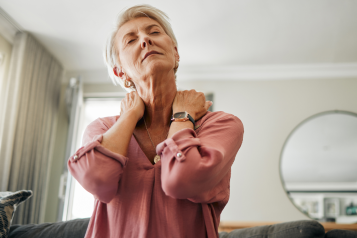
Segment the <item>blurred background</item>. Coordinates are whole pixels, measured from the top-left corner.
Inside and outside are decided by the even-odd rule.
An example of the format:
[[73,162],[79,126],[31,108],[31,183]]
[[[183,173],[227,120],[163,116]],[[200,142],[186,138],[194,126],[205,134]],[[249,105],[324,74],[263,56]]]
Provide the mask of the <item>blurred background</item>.
[[[212,110],[232,113],[240,118],[245,128],[244,141],[232,168],[230,201],[221,215],[221,221],[246,221],[281,222],[305,219],[336,220],[340,217],[356,222],[357,190],[357,123],[357,1],[347,0],[284,1],[280,0],[266,1],[259,0],[209,1],[196,0],[173,1],[153,0],[144,2],[167,12],[178,42],[178,50],[181,58],[177,76],[178,90],[193,89],[204,92],[214,102]],[[34,197],[17,210],[16,223],[33,223],[52,222],[90,216],[93,208],[93,199],[67,172],[66,162],[70,155],[80,147],[83,130],[95,118],[120,114],[120,101],[126,93],[120,86],[114,86],[108,76],[102,53],[107,39],[114,27],[118,14],[125,9],[143,2],[137,1],[32,0],[0,0],[0,186],[0,191],[30,189],[34,191]],[[335,120],[336,113],[342,117]]]

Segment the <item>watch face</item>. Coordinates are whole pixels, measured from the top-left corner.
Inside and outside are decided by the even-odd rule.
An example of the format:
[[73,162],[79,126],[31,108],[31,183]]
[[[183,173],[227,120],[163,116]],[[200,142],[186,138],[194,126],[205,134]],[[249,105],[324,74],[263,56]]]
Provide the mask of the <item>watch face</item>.
[[177,112],[179,113],[175,113],[173,117],[173,118],[177,119],[181,119],[186,118],[186,112]]

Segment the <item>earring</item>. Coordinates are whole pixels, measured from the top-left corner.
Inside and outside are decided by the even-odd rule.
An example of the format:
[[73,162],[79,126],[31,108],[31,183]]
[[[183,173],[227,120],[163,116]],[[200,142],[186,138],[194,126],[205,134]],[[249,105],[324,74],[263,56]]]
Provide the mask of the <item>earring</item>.
[[179,66],[179,61],[175,61],[175,65],[174,69],[177,70]]
[[131,86],[131,82],[129,80],[125,80],[125,87],[128,88]]

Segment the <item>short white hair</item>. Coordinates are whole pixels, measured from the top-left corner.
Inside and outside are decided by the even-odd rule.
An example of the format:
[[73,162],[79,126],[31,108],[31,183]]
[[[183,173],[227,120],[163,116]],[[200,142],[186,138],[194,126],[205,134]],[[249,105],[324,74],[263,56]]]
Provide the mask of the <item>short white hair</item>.
[[[172,40],[175,46],[178,47],[177,41],[173,31],[169,22],[168,16],[162,11],[156,8],[146,4],[142,5],[137,5],[129,8],[119,15],[116,26],[109,38],[104,51],[104,57],[107,67],[109,75],[115,85],[120,84],[125,90],[130,91],[134,90],[134,87],[128,88],[124,87],[124,81],[120,78],[115,75],[113,71],[113,67],[117,67],[120,72],[121,69],[119,63],[119,51],[116,46],[116,35],[120,27],[129,21],[137,18],[144,17],[148,17],[158,22],[161,26],[165,32]],[[178,68],[174,68],[174,73],[176,74]]]

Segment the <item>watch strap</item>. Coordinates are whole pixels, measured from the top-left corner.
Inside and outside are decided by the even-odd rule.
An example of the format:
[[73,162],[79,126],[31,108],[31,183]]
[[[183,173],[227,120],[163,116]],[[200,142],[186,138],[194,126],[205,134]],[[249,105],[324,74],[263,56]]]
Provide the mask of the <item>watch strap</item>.
[[189,115],[191,114],[187,114],[188,119],[192,122],[194,127],[195,127],[195,120]]

